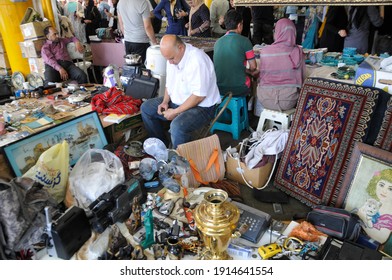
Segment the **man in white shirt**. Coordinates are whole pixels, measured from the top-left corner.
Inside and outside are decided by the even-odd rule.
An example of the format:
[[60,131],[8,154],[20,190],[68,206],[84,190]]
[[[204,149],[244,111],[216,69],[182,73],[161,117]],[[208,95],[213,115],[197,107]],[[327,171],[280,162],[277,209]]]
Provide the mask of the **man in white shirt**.
[[155,137],[161,139],[168,147],[169,143],[162,125],[161,121],[171,122],[170,127],[170,131],[172,147],[174,150],[180,144],[188,142],[192,140],[192,133],[210,122],[215,114],[216,105],[221,102],[220,96],[216,81],[214,66],[210,58],[201,50],[183,42],[177,35],[165,35],[162,39],[160,45],[162,54],[167,60],[167,71],[165,95],[163,97],[159,97],[145,101],[141,107],[142,116],[145,127],[150,137]]
[[118,11],[118,22],[120,29],[124,35],[126,54],[137,54],[141,55],[143,64],[146,58],[146,52],[150,44],[156,45],[157,41],[155,35],[151,21],[150,8],[148,1],[132,0],[123,0],[119,2],[117,7]]

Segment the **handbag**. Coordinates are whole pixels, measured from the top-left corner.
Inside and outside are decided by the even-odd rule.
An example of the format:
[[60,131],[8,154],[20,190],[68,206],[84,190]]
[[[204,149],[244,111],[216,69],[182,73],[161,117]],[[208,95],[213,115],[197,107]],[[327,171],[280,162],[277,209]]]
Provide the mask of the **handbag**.
[[130,78],[126,87],[125,94],[132,97],[136,99],[150,99],[156,97],[159,87],[159,79],[152,77],[151,70],[147,69],[141,69],[139,73],[135,74],[135,76]]
[[351,213],[346,210],[327,206],[322,206],[320,205],[315,207],[312,211],[308,213],[306,220],[312,224],[320,231],[332,237],[342,240],[346,240],[355,241],[358,237],[360,233],[361,229],[360,220],[356,215]]
[[223,179],[225,174],[225,168],[223,156],[218,136],[215,134],[208,137],[182,144],[178,145],[177,150],[180,155],[188,160],[191,167],[187,174],[188,180],[188,186],[191,188],[196,188],[202,184],[207,185],[212,182],[216,182]]

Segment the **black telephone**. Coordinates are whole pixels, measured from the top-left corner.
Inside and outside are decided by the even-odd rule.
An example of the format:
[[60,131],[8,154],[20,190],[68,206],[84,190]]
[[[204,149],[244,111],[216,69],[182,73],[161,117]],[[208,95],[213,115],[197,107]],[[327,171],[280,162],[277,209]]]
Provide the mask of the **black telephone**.
[[239,228],[245,222],[248,226],[247,231],[240,236],[240,237],[253,243],[258,243],[263,235],[269,227],[271,221],[271,217],[269,214],[257,209],[241,203],[233,201],[234,204],[239,208],[240,212],[240,219],[238,225]]

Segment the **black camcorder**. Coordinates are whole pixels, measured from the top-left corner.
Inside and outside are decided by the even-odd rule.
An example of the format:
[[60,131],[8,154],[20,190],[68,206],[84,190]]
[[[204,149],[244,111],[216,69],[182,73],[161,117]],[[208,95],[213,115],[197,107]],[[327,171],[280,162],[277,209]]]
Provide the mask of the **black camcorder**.
[[140,181],[133,178],[123,184],[120,184],[116,186],[111,190],[100,195],[94,202],[89,205],[89,209],[91,210],[91,217],[90,221],[94,231],[101,233],[109,226],[117,222],[123,222],[132,214],[132,207],[134,196],[141,204],[144,197],[142,191]]

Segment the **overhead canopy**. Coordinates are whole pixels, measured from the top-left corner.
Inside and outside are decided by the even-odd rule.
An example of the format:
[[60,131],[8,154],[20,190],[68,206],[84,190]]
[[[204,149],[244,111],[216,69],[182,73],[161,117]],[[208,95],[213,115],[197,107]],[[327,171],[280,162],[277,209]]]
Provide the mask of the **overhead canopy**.
[[234,0],[235,5],[240,6],[265,6],[290,5],[309,6],[313,6],[317,5],[328,6],[334,5],[345,6],[370,5],[378,6],[383,5],[392,5],[392,0]]

